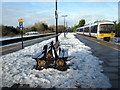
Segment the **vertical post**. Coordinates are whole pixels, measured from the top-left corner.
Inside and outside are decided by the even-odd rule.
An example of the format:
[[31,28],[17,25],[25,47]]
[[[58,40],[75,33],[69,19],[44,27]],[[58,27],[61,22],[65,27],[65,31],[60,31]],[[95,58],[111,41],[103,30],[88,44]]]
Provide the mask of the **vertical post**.
[[24,49],[23,42],[23,25],[21,29],[21,33],[22,43],[22,49]]
[[56,24],[56,43],[58,40],[58,26],[57,28],[58,24],[58,20],[57,7],[57,0],[56,1],[56,8],[55,12]]
[[23,22],[19,22],[19,26],[21,34],[22,47],[22,50],[24,48],[23,45]]
[[23,25],[24,19],[18,19],[20,31],[21,32],[21,36],[22,46],[22,50],[24,48],[23,43]]
[[66,21],[66,31],[68,34],[68,25]]
[[65,30],[65,15],[64,18],[64,37],[66,37],[65,32],[66,28]]

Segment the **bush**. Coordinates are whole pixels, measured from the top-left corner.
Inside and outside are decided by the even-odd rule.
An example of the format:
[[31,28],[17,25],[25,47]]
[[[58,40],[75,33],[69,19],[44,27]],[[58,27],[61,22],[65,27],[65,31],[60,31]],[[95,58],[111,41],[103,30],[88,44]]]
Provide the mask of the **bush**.
[[20,31],[12,26],[5,26],[4,25],[0,26],[1,28],[2,26],[2,36],[14,36],[21,33],[20,32]]

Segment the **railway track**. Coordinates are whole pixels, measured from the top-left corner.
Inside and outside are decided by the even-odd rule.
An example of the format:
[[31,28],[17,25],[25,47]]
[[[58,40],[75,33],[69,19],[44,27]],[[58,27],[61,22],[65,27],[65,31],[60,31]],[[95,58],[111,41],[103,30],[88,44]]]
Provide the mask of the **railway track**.
[[[17,43],[19,42],[17,42],[13,44],[10,44],[2,46],[1,50],[0,51],[1,55],[3,55],[14,52],[23,48],[22,47],[21,42]],[[37,43],[41,42],[41,41],[55,37],[57,35],[48,35],[50,36],[46,36],[37,38],[30,40],[25,40],[24,43],[24,47],[26,47],[34,44]]]
[[[22,39],[21,37],[16,37],[14,38],[2,40],[0,41],[1,47],[3,45],[7,45],[8,44],[20,42]],[[25,36],[23,37],[23,41],[25,41],[38,38],[52,35],[56,35],[53,33],[49,34],[43,34],[31,36]]]

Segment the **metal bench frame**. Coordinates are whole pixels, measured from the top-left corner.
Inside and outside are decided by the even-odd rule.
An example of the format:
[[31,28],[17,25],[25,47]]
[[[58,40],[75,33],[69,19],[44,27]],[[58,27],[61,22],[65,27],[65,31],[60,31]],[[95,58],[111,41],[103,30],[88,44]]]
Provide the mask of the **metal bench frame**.
[[[53,45],[53,41],[49,43],[45,45],[44,44],[43,50],[39,53],[38,53],[32,57],[32,58],[36,60],[37,63],[35,68],[39,70],[41,70],[43,68],[47,68],[51,66],[54,68],[56,68],[60,70],[63,70],[64,66],[65,68],[67,64],[66,63],[68,56],[68,50],[63,49],[59,48],[60,44],[59,41],[54,44]],[[57,52],[59,49],[59,54],[57,54]],[[53,54],[54,51],[54,56]]]

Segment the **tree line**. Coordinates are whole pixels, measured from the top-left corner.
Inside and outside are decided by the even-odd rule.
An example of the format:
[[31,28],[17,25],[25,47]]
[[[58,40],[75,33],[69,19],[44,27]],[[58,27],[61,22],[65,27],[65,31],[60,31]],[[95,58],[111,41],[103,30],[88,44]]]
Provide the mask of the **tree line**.
[[16,28],[12,26],[10,26],[0,25],[0,29],[1,27],[0,32],[2,33],[2,37],[5,36],[11,36],[9,37],[15,36],[21,33],[20,32],[20,31],[18,27]]
[[[36,23],[32,26],[25,27],[23,33],[24,31],[24,35],[26,32],[36,31],[40,33],[40,34],[49,33],[55,33],[56,31],[56,27],[57,26],[53,25],[48,26],[47,23],[43,22],[38,22]],[[21,32],[18,26],[16,27],[10,26],[0,25],[0,28],[1,28],[3,29],[0,29],[1,31],[2,35],[2,37],[7,36],[15,36],[20,35]],[[72,32],[76,32],[76,29],[85,25],[85,19],[80,19],[78,24],[72,27],[64,27],[64,25],[58,25],[58,32],[61,33],[65,31]],[[120,22],[115,24],[115,28],[116,36],[119,37],[120,37]]]
[[[56,31],[56,27],[57,26],[53,25],[48,26],[47,23],[43,22],[38,22],[36,23],[32,26],[25,27],[23,30],[24,35],[27,31],[28,32],[35,31],[41,33],[39,34],[50,33],[55,33]],[[6,36],[11,37],[15,36],[20,35],[21,31],[17,25],[17,27],[2,25],[0,25],[1,30],[0,28],[2,35],[2,37]],[[65,25],[58,25],[58,32],[61,33],[65,31],[64,29],[67,29],[70,31],[68,32],[72,32],[72,29],[70,27],[66,28],[63,26]]]

